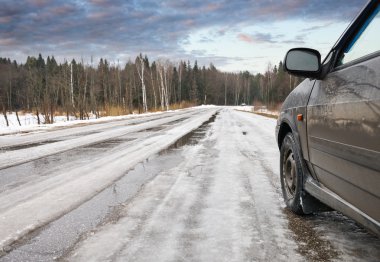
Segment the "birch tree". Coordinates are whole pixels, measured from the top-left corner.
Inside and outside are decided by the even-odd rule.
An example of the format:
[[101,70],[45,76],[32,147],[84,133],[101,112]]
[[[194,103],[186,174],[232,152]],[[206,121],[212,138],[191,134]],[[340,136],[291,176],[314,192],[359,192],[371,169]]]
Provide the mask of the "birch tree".
[[160,60],[157,64],[157,70],[159,74],[161,87],[160,91],[161,105],[162,110],[164,110],[165,107],[167,111],[168,109],[169,111],[169,101],[168,92],[167,73],[167,62],[163,63]]
[[136,63],[136,66],[139,77],[141,81],[142,91],[143,107],[143,111],[146,112],[148,111],[147,106],[146,92],[146,88],[144,80],[144,74],[145,64],[141,54],[137,57],[138,63]]

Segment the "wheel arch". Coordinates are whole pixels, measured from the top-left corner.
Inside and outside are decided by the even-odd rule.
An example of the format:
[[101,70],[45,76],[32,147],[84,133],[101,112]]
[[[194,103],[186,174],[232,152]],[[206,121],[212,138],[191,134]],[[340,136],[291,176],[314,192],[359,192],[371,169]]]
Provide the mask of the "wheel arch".
[[281,123],[278,134],[278,146],[280,150],[282,145],[282,144],[285,137],[287,133],[292,132],[290,133],[294,133],[292,129],[288,123],[284,121],[284,122]]

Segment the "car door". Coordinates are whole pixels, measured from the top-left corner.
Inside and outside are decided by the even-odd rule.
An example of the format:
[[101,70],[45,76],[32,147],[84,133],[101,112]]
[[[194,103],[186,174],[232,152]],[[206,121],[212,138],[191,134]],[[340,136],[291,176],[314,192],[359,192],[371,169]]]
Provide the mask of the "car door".
[[380,222],[380,71],[380,23],[379,4],[377,4],[369,18],[363,23],[342,47],[337,56],[335,68],[322,80],[316,81],[309,102],[307,110],[307,127],[310,162],[319,181],[326,187],[374,219]]

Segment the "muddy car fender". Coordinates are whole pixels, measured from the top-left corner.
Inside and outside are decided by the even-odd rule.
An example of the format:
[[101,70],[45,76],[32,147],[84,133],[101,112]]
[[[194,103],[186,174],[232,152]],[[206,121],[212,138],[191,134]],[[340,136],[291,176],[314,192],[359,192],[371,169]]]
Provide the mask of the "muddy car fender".
[[305,160],[309,160],[306,135],[307,130],[306,123],[307,118],[306,111],[308,101],[312,90],[315,83],[315,80],[306,79],[293,90],[286,99],[283,104],[281,110],[280,114],[277,121],[276,132],[276,137],[279,148],[281,148],[282,143],[285,136],[287,132],[292,132],[296,140],[302,156]]

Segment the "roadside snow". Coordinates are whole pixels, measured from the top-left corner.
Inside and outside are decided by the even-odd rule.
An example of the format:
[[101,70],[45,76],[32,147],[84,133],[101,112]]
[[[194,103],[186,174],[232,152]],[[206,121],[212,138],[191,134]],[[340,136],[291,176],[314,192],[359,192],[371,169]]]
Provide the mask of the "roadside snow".
[[241,111],[253,112],[254,110],[254,106],[249,106],[245,105],[247,106],[231,106],[230,108]]

